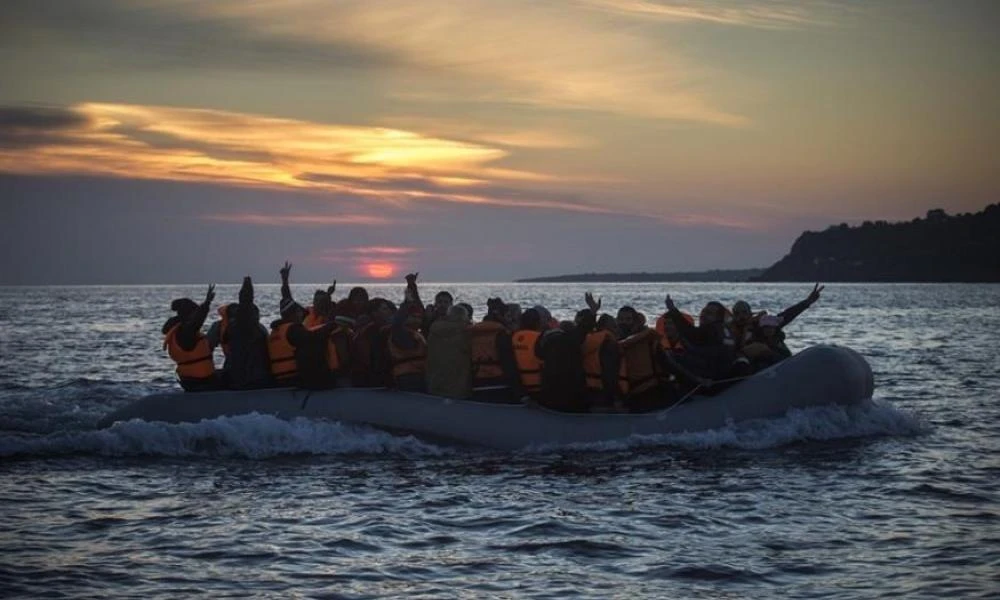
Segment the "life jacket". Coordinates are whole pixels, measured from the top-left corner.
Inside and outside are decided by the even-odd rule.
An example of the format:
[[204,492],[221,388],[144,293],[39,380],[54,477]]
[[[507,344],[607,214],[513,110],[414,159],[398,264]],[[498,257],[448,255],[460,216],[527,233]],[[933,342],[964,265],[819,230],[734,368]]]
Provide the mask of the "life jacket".
[[327,321],[326,318],[318,314],[314,308],[311,306],[306,309],[306,315],[303,321],[303,326],[311,330],[321,326],[325,325]]
[[215,371],[211,348],[206,337],[200,333],[196,333],[196,342],[193,350],[185,350],[179,344],[176,338],[181,324],[177,324],[166,333],[163,346],[177,365],[176,372],[181,379],[207,379],[213,377]]
[[283,323],[273,328],[268,337],[268,349],[270,360],[271,374],[279,381],[293,378],[297,376],[298,372],[295,355],[295,349],[287,338],[287,332],[293,323]]
[[543,363],[535,354],[535,346],[542,332],[530,330],[517,330],[512,337],[512,344],[515,358],[518,368],[521,384],[527,393],[533,394],[541,391],[541,375]]
[[229,305],[223,305],[218,308],[218,313],[220,317],[219,334],[219,340],[225,357],[228,358],[230,354],[230,345],[227,338],[229,323]]
[[392,364],[392,375],[394,379],[406,375],[424,373],[426,364],[427,346],[425,338],[418,331],[408,330],[416,342],[416,346],[412,349],[406,350],[400,348],[394,344],[390,335],[388,349]]
[[582,347],[582,360],[586,387],[592,390],[603,391],[602,367],[600,359],[600,348],[606,340],[615,341],[613,335],[609,332],[605,330],[589,333],[586,337]]
[[652,329],[645,329],[619,342],[619,347],[621,351],[621,367],[619,371],[619,387],[623,395],[636,395],[646,391],[656,386],[659,380],[659,375],[655,360],[655,346],[657,342],[657,335]]
[[505,331],[504,327],[498,323],[490,321],[484,321],[470,326],[467,330],[470,340],[473,380],[495,379],[503,376],[503,371],[499,359],[496,341],[497,335]]
[[[326,342],[326,351],[325,353],[328,371],[335,373],[341,368],[343,362],[347,362],[341,360],[341,350],[337,344],[337,337],[346,335],[345,330],[338,326],[329,332]],[[311,332],[326,326],[322,322],[309,328]]]
[[[659,334],[661,346],[666,350],[676,353],[682,353],[685,349],[682,339],[674,341],[669,340],[666,333],[666,322],[669,317],[665,314],[657,318],[655,325],[655,331]],[[694,325],[694,317],[687,312],[681,312],[684,319],[690,324]]]

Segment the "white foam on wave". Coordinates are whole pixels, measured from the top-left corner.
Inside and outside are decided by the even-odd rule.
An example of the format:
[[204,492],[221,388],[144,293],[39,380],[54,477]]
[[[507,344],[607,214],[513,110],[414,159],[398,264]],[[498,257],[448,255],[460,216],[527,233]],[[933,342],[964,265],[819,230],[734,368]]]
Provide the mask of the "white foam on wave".
[[300,418],[290,421],[255,413],[190,423],[172,424],[135,420],[118,423],[107,429],[55,433],[43,436],[21,436],[0,438],[0,456],[44,456],[78,454],[95,454],[105,456],[228,457],[263,459],[287,455],[397,454],[422,456],[439,455],[447,451],[443,448],[422,442],[411,436],[398,436],[365,427]]
[[[694,449],[738,448],[751,450],[772,448],[805,441],[818,441],[877,436],[918,435],[927,431],[927,425],[917,416],[901,410],[886,401],[874,400],[853,406],[831,405],[789,410],[783,418],[757,419],[731,424],[722,428],[703,431],[656,435],[637,435],[623,440],[586,444],[574,444],[568,448],[591,451],[620,451],[632,448],[666,446]],[[550,452],[568,447],[539,446],[530,452]]]

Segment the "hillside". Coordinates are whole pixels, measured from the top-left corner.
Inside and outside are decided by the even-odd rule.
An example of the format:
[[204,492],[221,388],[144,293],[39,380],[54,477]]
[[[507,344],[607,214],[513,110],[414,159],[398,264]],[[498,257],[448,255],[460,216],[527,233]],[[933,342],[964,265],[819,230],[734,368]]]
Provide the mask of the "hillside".
[[916,218],[909,222],[894,223],[865,221],[861,226],[851,227],[846,224],[831,227],[821,232],[804,232],[793,244],[790,253],[754,279],[758,281],[804,281],[939,282],[1000,282],[1000,204],[992,204],[979,213],[950,216],[940,209],[929,211],[924,219]]

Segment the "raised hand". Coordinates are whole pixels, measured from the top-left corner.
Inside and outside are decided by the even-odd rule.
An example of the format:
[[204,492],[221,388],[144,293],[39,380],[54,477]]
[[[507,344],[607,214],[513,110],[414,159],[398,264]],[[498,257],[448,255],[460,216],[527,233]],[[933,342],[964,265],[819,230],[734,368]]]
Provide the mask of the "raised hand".
[[585,292],[585,301],[590,310],[596,314],[601,307],[602,303],[602,299],[595,300],[593,296],[590,292]]
[[337,282],[335,278],[327,289],[327,293],[332,297],[335,291]]
[[670,295],[668,294],[665,299],[665,305],[668,311],[672,311],[677,309]]
[[290,272],[292,268],[292,264],[286,260],[283,267],[279,271],[282,280],[287,280],[289,276]]
[[210,284],[208,287],[205,298],[205,303],[210,303],[215,299],[215,294],[214,290],[215,288],[215,284]]
[[820,294],[826,286],[820,286],[817,282],[813,289],[810,293],[807,299],[810,303],[814,303],[820,298]]
[[415,272],[417,273],[410,273],[405,276],[405,279],[407,283],[412,285],[416,283],[416,280],[419,274],[419,272]]

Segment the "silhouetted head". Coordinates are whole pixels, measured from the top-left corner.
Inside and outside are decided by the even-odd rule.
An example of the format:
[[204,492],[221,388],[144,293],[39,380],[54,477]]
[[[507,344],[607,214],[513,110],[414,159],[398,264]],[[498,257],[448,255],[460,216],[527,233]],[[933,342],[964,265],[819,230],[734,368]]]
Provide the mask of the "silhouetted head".
[[550,328],[551,324],[552,318],[550,311],[541,305],[536,305],[531,308],[539,314],[541,321],[541,330],[545,330]]
[[627,337],[636,331],[639,327],[639,321],[637,313],[633,307],[627,305],[620,308],[617,314],[616,320],[620,331],[622,335]]
[[385,298],[377,297],[370,300],[367,304],[367,312],[376,323],[386,323],[391,320],[395,312],[395,306]]
[[172,301],[171,306],[171,310],[175,311],[178,317],[179,317],[183,320],[188,318],[194,314],[198,308],[198,304],[189,298],[180,298]]
[[523,312],[519,320],[519,325],[520,329],[537,331],[541,331],[541,317],[537,310],[531,308]]
[[472,321],[465,309],[460,305],[450,305],[445,318],[450,321],[468,324]]
[[726,309],[720,302],[714,301],[706,303],[699,316],[699,326],[723,324],[726,316]]
[[611,314],[603,313],[597,320],[595,329],[608,331],[617,338],[621,337],[621,331],[615,318],[610,315]]
[[488,299],[487,304],[487,316],[501,321],[505,318],[506,307],[505,303],[498,297]]
[[732,313],[733,321],[738,324],[744,324],[749,322],[752,318],[752,313],[750,305],[746,301],[740,300],[735,303],[732,308]]
[[358,286],[351,289],[348,295],[348,300],[357,313],[359,314],[365,311],[367,307],[369,299],[369,295],[366,289],[363,287]]
[[470,321],[474,318],[474,312],[473,308],[470,304],[462,302],[457,305],[465,309],[469,317]]
[[578,329],[582,330],[585,334],[590,333],[594,330],[596,323],[596,317],[593,311],[586,309],[582,309],[576,313],[574,323]]
[[333,304],[331,296],[325,290],[315,290],[313,298],[313,308],[316,313],[320,315],[327,315],[333,310]]
[[438,316],[445,316],[448,312],[449,308],[453,305],[453,295],[447,291],[439,291],[434,298],[434,313]]
[[516,329],[519,324],[522,312],[521,307],[518,303],[508,303],[505,308],[504,317],[505,326],[510,330]]

